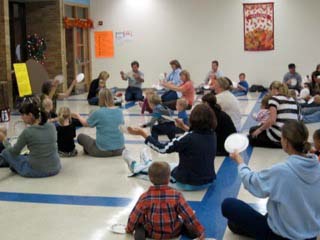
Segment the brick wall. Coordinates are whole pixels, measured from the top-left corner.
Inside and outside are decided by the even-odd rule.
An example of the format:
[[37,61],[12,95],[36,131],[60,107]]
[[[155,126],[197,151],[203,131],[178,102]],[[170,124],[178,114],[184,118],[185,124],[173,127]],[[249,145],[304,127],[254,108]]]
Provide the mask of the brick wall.
[[27,34],[31,34],[36,33],[42,36],[46,39],[47,49],[45,54],[47,58],[44,65],[48,73],[50,78],[52,78],[56,75],[63,74],[65,70],[64,52],[61,50],[64,49],[64,42],[63,44],[64,31],[62,23],[62,7],[63,3],[59,0],[52,0],[50,1],[32,2],[26,3],[26,26]]
[[8,0],[1,0],[0,3],[0,54],[1,52],[0,59],[0,91],[1,89],[0,98],[0,108],[7,107],[8,103],[12,107],[12,95],[11,72],[11,63],[10,44],[9,17]]

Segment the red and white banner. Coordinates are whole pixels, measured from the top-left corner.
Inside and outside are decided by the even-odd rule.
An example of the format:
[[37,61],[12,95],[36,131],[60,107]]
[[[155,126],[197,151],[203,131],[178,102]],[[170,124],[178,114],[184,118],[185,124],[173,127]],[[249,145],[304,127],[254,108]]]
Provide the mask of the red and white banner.
[[265,51],[274,50],[274,3],[270,2],[271,3],[249,3],[243,4],[244,20],[244,47],[245,51]]

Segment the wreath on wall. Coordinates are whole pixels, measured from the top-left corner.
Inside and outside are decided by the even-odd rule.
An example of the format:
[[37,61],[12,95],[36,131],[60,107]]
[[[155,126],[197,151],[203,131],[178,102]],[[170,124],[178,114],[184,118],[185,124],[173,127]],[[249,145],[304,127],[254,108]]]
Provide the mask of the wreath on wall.
[[27,35],[26,47],[28,59],[32,58],[33,59],[42,64],[44,64],[44,60],[46,59],[45,54],[45,52],[47,48],[46,42],[44,38],[40,36],[36,33],[32,34]]
[[70,18],[66,17],[64,19],[64,27],[67,29],[75,28],[79,28],[88,29],[93,28],[93,21],[91,19],[87,18],[89,19]]

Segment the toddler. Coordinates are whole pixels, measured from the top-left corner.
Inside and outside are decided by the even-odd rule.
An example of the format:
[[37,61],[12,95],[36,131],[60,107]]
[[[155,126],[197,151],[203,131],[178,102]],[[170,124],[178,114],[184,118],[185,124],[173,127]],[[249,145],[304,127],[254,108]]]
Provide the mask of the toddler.
[[145,98],[144,100],[141,104],[141,114],[144,114],[145,110],[146,111],[151,114],[153,111],[150,106],[148,102],[152,95],[156,94],[155,90],[151,89],[147,89],[146,91],[145,89]]
[[239,82],[236,88],[233,89],[232,92],[235,96],[243,96],[247,95],[249,89],[249,85],[247,81],[246,82],[246,77],[245,73],[240,73],[239,76]]
[[258,113],[254,114],[253,117],[255,120],[261,124],[263,124],[268,120],[270,116],[270,112],[268,108],[268,102],[271,97],[272,96],[268,94],[264,96],[261,102],[261,107]]
[[132,211],[129,217],[126,229],[127,233],[134,233],[134,239],[139,240],[147,239],[146,237],[154,239],[169,239],[176,238],[182,234],[192,239],[197,238],[204,240],[204,228],[197,219],[195,213],[186,201],[181,193],[173,189],[168,186],[170,178],[170,167],[168,163],[164,162],[153,162],[149,168],[148,173],[150,181],[155,185],[151,186],[148,191],[142,194]]
[[[163,116],[171,117],[172,115],[172,111],[168,108],[167,107],[162,105],[161,97],[156,94],[153,94],[148,101],[149,105],[152,110],[153,111],[151,120],[147,123],[141,126],[145,128],[148,127],[152,128],[151,129],[151,134],[154,139],[158,140],[158,136],[161,135],[167,135],[170,140],[174,138],[175,136],[175,124],[174,122],[167,119],[163,118]],[[155,124],[158,123],[157,125]]]
[[71,114],[70,109],[66,107],[62,107],[59,109],[58,118],[58,123],[56,127],[57,131],[57,137],[58,149],[60,157],[72,157],[77,155],[77,151],[75,148],[74,138],[76,137],[76,131],[75,127],[72,123]]

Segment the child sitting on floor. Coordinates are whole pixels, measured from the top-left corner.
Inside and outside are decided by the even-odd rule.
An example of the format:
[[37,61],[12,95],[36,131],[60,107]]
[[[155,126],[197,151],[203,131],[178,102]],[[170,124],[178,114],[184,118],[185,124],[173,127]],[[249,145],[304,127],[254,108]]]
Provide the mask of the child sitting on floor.
[[58,120],[57,116],[53,111],[53,104],[52,100],[48,97],[45,97],[42,102],[42,105],[43,111],[47,113],[48,115],[48,122],[54,123],[55,122]]
[[268,94],[264,96],[261,102],[261,106],[259,112],[253,115],[253,118],[258,122],[261,124],[263,124],[269,119],[270,113],[269,109],[268,108],[268,102],[271,97],[271,95],[268,95]]
[[313,148],[312,153],[316,154],[318,157],[320,161],[320,129],[319,129],[315,131],[313,135],[314,146],[314,150]]
[[0,141],[0,154],[5,148],[3,142],[5,139],[7,135],[7,129],[4,127],[0,127],[0,139],[3,139],[3,141]]
[[[178,118],[182,120],[184,124],[188,126],[189,125],[189,121],[187,112],[186,111],[188,107],[188,103],[186,99],[182,98],[180,99],[178,99],[176,104],[176,108],[178,112]],[[184,133],[185,131],[180,128],[176,127],[175,130],[176,133]]]
[[173,189],[168,186],[170,177],[170,167],[168,163],[164,162],[154,162],[149,168],[148,173],[150,180],[154,185],[150,187],[148,191],[142,194],[131,213],[129,217],[126,229],[127,233],[134,233],[134,239],[139,240],[144,240],[146,237],[154,239],[169,239],[176,238],[182,234],[192,239],[197,238],[201,240],[205,239],[204,236],[204,228],[197,219],[195,214],[192,209],[186,201],[181,193]]
[[239,82],[236,88],[233,89],[232,92],[235,96],[243,96],[247,95],[249,89],[249,85],[247,81],[246,82],[246,77],[245,73],[240,73],[239,76]]
[[[172,115],[172,111],[167,107],[162,105],[161,97],[155,94],[153,95],[152,95],[148,101],[150,107],[153,111],[151,120],[147,123],[142,125],[143,128],[150,127],[151,129],[151,134],[154,139],[158,140],[158,136],[161,135],[167,135],[170,140],[174,138],[175,136],[175,126],[174,122],[167,119],[163,118],[163,116],[171,117]],[[159,123],[156,125],[154,124]]]
[[75,148],[74,138],[76,137],[76,129],[72,122],[70,109],[66,107],[62,107],[59,109],[58,118],[58,123],[56,127],[57,131],[57,137],[58,149],[60,157],[72,157],[77,155],[77,151]]
[[153,111],[149,104],[149,102],[148,102],[151,97],[152,96],[156,94],[155,90],[153,89],[149,89],[145,90],[145,97],[143,102],[140,102],[141,110],[141,114],[144,114],[145,112],[146,111],[151,114]]

